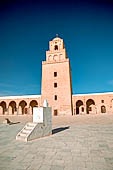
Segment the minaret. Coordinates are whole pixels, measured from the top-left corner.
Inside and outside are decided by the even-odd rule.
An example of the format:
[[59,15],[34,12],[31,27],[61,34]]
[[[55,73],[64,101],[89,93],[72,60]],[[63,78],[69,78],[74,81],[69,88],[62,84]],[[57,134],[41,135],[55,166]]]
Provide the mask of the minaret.
[[49,44],[49,49],[50,50],[46,51],[46,61],[43,61],[42,64],[42,85],[41,94],[42,104],[44,100],[45,99],[49,100],[48,101],[49,106],[52,107],[52,114],[56,116],[59,115],[72,115],[72,91],[71,72],[69,58],[67,57],[66,50],[64,47],[64,43],[62,38],[57,37],[50,41]]

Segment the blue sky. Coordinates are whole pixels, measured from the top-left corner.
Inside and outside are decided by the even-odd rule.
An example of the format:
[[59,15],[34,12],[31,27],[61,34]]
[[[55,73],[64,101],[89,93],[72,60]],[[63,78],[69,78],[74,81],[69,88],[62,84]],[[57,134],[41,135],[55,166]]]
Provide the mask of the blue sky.
[[113,92],[113,2],[108,0],[104,1],[96,0],[85,1],[87,0],[77,0],[68,2],[58,1],[51,1],[43,2],[45,1],[27,0],[16,0],[10,1],[6,0],[4,1],[0,1],[0,96],[16,95],[41,94],[41,62],[45,60],[45,51],[48,50],[48,42],[54,38],[56,34],[59,34],[59,37],[63,38],[67,52],[67,54],[70,59],[71,64],[72,80],[72,86],[74,94],[82,93],[107,92]]

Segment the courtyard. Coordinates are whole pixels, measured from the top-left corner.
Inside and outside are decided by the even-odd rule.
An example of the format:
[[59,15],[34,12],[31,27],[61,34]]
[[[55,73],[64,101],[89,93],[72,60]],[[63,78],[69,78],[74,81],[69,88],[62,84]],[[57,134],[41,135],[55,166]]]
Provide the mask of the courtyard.
[[[10,125],[2,124],[3,117],[0,118],[0,161],[0,170],[113,170],[113,114],[101,114],[99,115],[88,115],[66,116],[59,116],[53,117],[53,135],[42,138],[37,139],[29,142],[16,141],[15,138],[17,134],[22,128],[25,124],[25,120],[28,121],[32,119],[32,117],[22,117],[20,118],[15,116],[8,118],[14,122]],[[19,120],[23,119],[23,121]]]

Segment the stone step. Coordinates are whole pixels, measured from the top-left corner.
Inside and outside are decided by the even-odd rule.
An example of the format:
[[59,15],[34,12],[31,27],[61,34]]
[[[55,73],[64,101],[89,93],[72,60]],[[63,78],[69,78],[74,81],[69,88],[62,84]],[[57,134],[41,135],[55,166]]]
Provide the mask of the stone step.
[[24,128],[18,135],[18,136],[22,137],[26,137],[27,139],[27,137],[32,131],[37,124],[38,123],[34,123],[30,122],[31,123],[27,123],[27,124]]
[[[18,140],[26,141],[27,142],[29,139],[32,140],[29,138],[30,134],[32,134],[32,132],[34,132],[35,129],[34,137],[36,132],[37,133],[37,130],[35,128],[36,126],[39,127],[39,129],[42,127],[44,127],[37,123],[32,123],[32,122],[27,123],[26,125],[24,126],[24,128],[18,133],[16,138]],[[39,130],[39,133],[40,133],[40,130]],[[42,129],[41,129],[42,130]],[[35,138],[35,137],[34,138]]]
[[17,135],[16,140],[25,141],[27,142],[27,138],[24,136],[18,136]]
[[25,133],[21,132],[19,135],[20,136],[27,137],[29,133]]
[[34,127],[38,124],[36,123],[30,122],[26,124],[28,125],[26,126],[33,127]]
[[31,129],[29,129],[25,128],[26,129],[23,129],[22,133],[29,133],[33,130]]
[[27,126],[29,125],[25,126],[25,128],[23,129],[31,130],[35,127],[33,126]]

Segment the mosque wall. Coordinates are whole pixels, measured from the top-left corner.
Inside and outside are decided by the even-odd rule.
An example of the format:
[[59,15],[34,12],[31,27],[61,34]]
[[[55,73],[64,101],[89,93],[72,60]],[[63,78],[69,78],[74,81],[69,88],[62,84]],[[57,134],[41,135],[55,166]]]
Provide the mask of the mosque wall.
[[108,113],[113,113],[113,94],[112,92],[110,93],[95,93],[93,94],[73,95],[73,113],[74,115],[81,114],[97,114],[106,113],[110,114]]
[[4,97],[0,97],[0,115],[25,115],[29,114],[27,115],[32,115],[33,113],[33,107],[36,106],[41,106],[41,97],[37,95],[31,95],[29,96],[12,96]]

